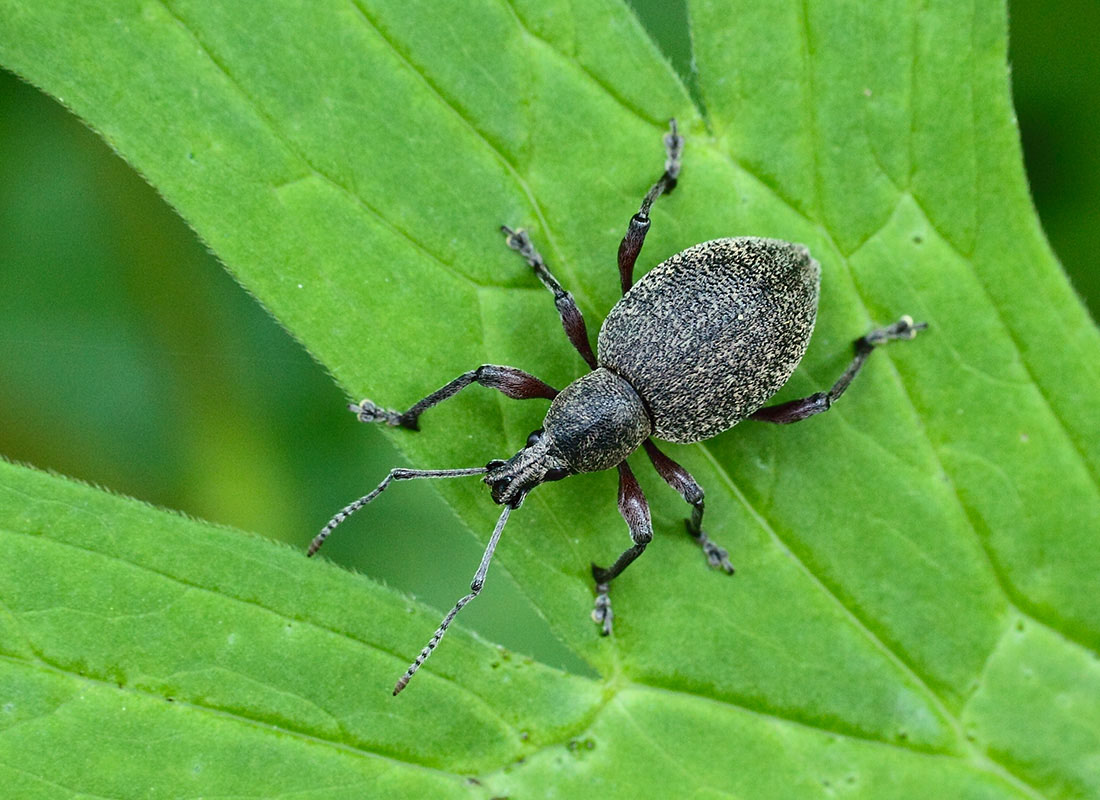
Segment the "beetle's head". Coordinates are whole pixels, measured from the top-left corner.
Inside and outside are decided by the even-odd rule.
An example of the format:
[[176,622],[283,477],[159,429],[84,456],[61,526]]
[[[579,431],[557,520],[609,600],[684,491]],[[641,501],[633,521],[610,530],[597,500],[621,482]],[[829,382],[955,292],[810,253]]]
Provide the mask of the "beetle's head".
[[486,465],[487,472],[483,480],[490,488],[492,497],[495,503],[517,508],[521,505],[527,493],[540,483],[559,480],[573,473],[556,451],[552,438],[539,429],[529,435],[525,446],[507,461],[496,459]]

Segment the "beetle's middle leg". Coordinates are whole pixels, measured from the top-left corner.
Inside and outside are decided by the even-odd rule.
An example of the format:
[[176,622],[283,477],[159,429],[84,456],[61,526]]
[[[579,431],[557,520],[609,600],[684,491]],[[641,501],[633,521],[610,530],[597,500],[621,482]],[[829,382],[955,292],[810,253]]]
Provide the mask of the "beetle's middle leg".
[[711,540],[703,530],[701,525],[704,511],[704,491],[689,472],[658,449],[650,438],[643,443],[645,450],[658,474],[693,507],[691,519],[685,520],[687,531],[701,546],[710,566],[719,567],[729,574],[733,574],[735,570],[728,557],[728,552]]
[[660,195],[670,193],[676,186],[681,167],[681,160],[684,138],[678,134],[676,119],[671,119],[670,130],[663,138],[666,150],[665,170],[658,180],[650,189],[643,200],[638,212],[632,216],[628,224],[628,228],[619,246],[618,259],[622,292],[626,294],[633,284],[633,269],[651,224],[649,213],[653,204]]
[[793,423],[825,411],[843,394],[875,348],[892,340],[914,338],[919,331],[927,328],[927,323],[914,323],[911,317],[905,315],[892,325],[875,330],[852,343],[855,351],[854,358],[842,375],[827,392],[819,392],[807,397],[759,409],[750,415],[751,419],[781,424]]
[[601,627],[601,635],[609,635],[612,630],[613,616],[609,594],[610,582],[621,573],[643,552],[653,536],[650,512],[644,493],[626,462],[618,465],[619,477],[618,507],[628,526],[633,545],[621,554],[611,567],[605,568],[592,564],[592,573],[595,580],[597,594],[592,617]]
[[572,295],[566,291],[548,269],[543,258],[534,246],[526,231],[522,229],[514,229],[502,224],[501,229],[506,236],[507,245],[518,252],[527,262],[544,286],[554,294],[555,305],[559,312],[564,329],[570,341],[592,369],[596,369],[597,361],[590,343],[584,319]]

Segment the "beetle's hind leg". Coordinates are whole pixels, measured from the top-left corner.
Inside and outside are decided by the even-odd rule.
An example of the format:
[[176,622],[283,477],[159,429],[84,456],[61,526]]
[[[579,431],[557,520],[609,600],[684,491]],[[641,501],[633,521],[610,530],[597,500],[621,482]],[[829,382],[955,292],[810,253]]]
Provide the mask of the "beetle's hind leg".
[[681,161],[684,139],[678,132],[676,120],[671,118],[669,132],[663,138],[666,150],[666,159],[664,171],[656,183],[650,188],[643,200],[638,212],[632,216],[628,224],[628,228],[619,246],[618,257],[622,293],[626,294],[633,284],[633,269],[651,224],[649,213],[653,204],[660,195],[670,193],[676,187],[681,167]]
[[914,338],[919,331],[928,327],[927,323],[916,323],[906,314],[892,325],[875,330],[853,342],[855,354],[852,361],[842,375],[827,392],[819,392],[807,397],[759,409],[750,415],[751,419],[781,424],[794,423],[828,410],[845,391],[875,348],[892,340]]
[[711,567],[720,568],[728,574],[733,574],[735,570],[728,557],[728,552],[711,540],[703,530],[701,525],[704,511],[704,491],[689,472],[658,449],[651,439],[647,439],[643,445],[657,473],[693,507],[692,516],[685,520],[687,532],[699,543]]
[[512,249],[517,251],[527,262],[544,286],[554,294],[554,301],[567,336],[592,370],[597,367],[597,361],[589,340],[585,321],[572,295],[566,291],[549,270],[542,256],[534,246],[527,232],[522,228],[514,230],[506,225],[502,225],[501,230],[506,236],[506,243]]
[[652,525],[648,504],[641,488],[625,460],[618,465],[619,479],[618,505],[621,514],[627,523],[633,545],[622,553],[611,567],[605,568],[592,564],[592,572],[596,585],[596,598],[592,617],[601,627],[601,635],[609,635],[612,630],[613,616],[609,592],[610,582],[620,574],[641,554],[652,539]]

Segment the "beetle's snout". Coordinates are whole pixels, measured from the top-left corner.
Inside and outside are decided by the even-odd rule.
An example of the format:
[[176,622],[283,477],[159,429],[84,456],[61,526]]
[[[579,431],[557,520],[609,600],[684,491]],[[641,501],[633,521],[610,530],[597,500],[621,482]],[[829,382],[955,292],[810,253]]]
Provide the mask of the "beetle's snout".
[[483,480],[490,488],[491,495],[495,503],[518,508],[529,491],[542,482],[559,480],[571,473],[552,449],[550,440],[539,429],[528,438],[528,444],[507,461],[496,459],[488,462]]
[[487,463],[487,472],[483,480],[489,487],[493,501],[499,505],[507,504],[516,509],[522,502],[527,490],[522,491],[508,462],[497,459]]

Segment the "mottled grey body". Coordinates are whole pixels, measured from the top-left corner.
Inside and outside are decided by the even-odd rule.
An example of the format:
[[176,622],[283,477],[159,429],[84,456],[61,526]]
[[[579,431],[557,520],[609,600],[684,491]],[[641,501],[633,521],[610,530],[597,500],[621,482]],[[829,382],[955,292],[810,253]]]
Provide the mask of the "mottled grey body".
[[656,438],[683,443],[708,439],[728,429],[763,405],[789,378],[806,351],[816,320],[820,267],[804,246],[773,239],[745,237],[721,239],[696,245],[664,261],[636,283],[609,313],[598,335],[598,364],[626,379],[645,404]]
[[506,502],[531,485],[525,474],[534,463],[566,465],[571,473],[599,471],[619,465],[651,435],[673,442],[694,442],[717,435],[753,413],[787,381],[805,353],[815,323],[821,269],[804,246],[774,239],[744,237],[720,239],[696,245],[664,261],[636,283],[610,312],[601,329],[598,342],[598,368],[567,386],[554,400],[544,420],[544,431],[535,453],[524,451],[488,473],[487,483],[496,486],[505,475],[512,479],[493,494]]

